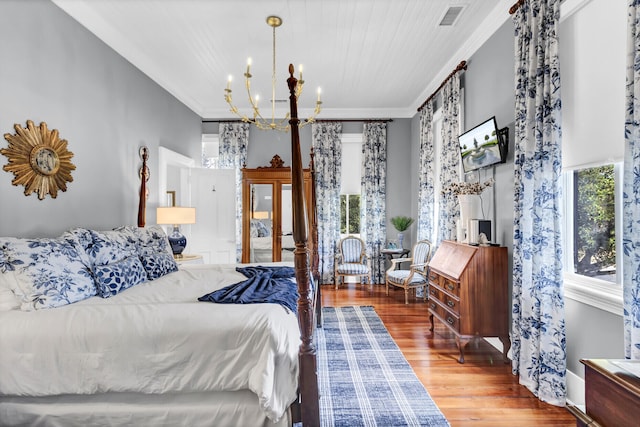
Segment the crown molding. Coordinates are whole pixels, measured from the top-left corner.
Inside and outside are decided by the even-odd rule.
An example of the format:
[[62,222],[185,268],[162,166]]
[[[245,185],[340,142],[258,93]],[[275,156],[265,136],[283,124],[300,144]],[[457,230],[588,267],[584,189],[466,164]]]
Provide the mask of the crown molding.
[[440,70],[436,76],[419,96],[413,101],[412,108],[414,115],[417,114],[417,108],[432,94],[437,90],[441,83],[462,60],[468,61],[469,57],[475,53],[497,30],[510,16],[508,11],[514,0],[500,0],[491,12],[461,47],[452,55],[450,59]]
[[[203,107],[199,102],[183,93],[179,93],[173,90],[172,85],[163,78],[157,71],[156,67],[143,50],[139,49],[135,46],[125,37],[117,31],[108,22],[103,19],[89,6],[89,2],[78,1],[74,0],[52,0],[53,3],[86,29],[88,32],[93,34],[104,43],[112,50],[129,62],[139,71],[145,75],[177,99],[196,114],[202,116]],[[85,25],[81,22],[88,23]],[[78,19],[82,16],[82,20]]]

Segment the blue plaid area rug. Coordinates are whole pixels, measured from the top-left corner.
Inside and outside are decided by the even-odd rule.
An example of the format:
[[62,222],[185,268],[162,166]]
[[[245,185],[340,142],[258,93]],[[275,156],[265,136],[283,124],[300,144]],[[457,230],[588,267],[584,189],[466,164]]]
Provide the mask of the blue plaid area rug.
[[414,426],[450,426],[445,418],[413,371],[372,307],[364,306],[349,307],[323,307],[323,327],[316,330],[317,355],[321,426],[330,427],[378,426],[383,427]]

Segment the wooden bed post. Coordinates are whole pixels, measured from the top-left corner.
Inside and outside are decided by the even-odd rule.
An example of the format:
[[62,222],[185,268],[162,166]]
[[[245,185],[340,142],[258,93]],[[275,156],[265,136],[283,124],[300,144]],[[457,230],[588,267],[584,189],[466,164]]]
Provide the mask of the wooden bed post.
[[316,191],[316,176],[313,145],[312,144],[310,152],[311,189],[312,201],[312,211],[309,216],[311,219],[311,246],[313,249],[311,255],[311,273],[314,280],[315,288],[315,293],[314,297],[315,305],[316,325],[317,329],[322,327],[321,281],[319,271],[318,230],[316,204],[317,206]]
[[295,244],[294,257],[295,273],[299,291],[298,310],[298,320],[301,333],[301,345],[299,351],[299,381],[302,423],[304,427],[314,427],[320,425],[319,412],[319,397],[317,375],[316,350],[313,341],[314,324],[313,293],[310,284],[309,259],[309,252],[307,248],[307,232],[304,193],[303,189],[304,181],[299,136],[299,121],[297,113],[297,103],[296,92],[297,80],[294,76],[294,67],[290,63],[289,68],[290,76],[287,80],[290,93],[290,116],[292,163],[291,172],[292,194],[293,234]]
[[138,216],[137,220],[139,228],[145,227],[146,217],[146,195],[147,191],[146,186],[146,182],[148,179],[148,169],[147,165],[148,155],[148,148],[143,146],[140,150],[140,154],[143,162],[140,171],[141,186],[140,187],[139,199]]

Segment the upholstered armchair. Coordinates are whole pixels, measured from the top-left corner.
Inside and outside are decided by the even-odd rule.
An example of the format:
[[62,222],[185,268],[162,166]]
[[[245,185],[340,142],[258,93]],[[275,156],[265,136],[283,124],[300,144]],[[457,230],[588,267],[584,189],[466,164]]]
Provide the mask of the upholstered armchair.
[[344,283],[344,277],[350,276],[354,276],[362,279],[363,277],[367,279],[367,283],[372,287],[370,259],[367,255],[364,241],[358,237],[354,236],[347,236],[339,241],[337,245],[334,264],[335,284],[336,291],[338,289],[340,282]]
[[[408,299],[409,289],[423,288],[423,294],[425,301],[427,297],[428,273],[428,266],[431,256],[432,243],[427,240],[421,240],[414,245],[411,258],[396,258],[391,260],[391,265],[386,272],[386,295],[389,296],[389,286],[396,286],[404,289],[405,293],[405,304],[408,304]],[[409,264],[402,269],[402,264]]]

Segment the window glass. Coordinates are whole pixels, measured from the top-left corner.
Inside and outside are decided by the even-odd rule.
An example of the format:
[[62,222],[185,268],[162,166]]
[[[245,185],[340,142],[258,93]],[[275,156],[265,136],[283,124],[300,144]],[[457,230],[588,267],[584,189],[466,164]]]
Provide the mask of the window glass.
[[360,194],[351,194],[349,195],[340,195],[340,201],[341,223],[340,230],[341,234],[360,234]]
[[218,168],[219,150],[219,134],[202,134],[202,166],[206,168]]
[[362,133],[358,134],[343,134],[341,139],[342,145],[342,160],[340,202],[340,234],[360,234],[360,196],[361,180],[362,146]]
[[573,221],[572,239],[573,247],[573,272],[579,275],[596,278],[617,284],[616,231],[616,169],[613,164],[576,170],[571,172],[573,180],[573,212],[569,214]]

